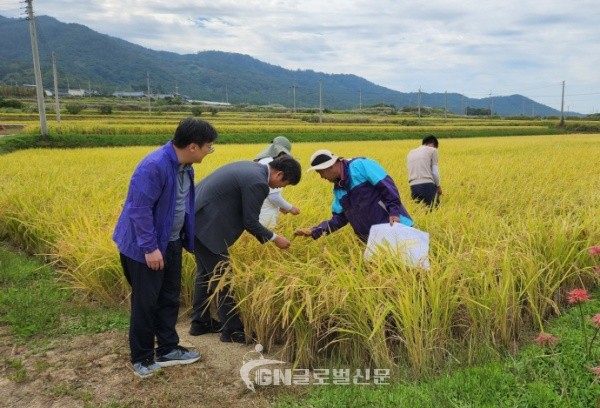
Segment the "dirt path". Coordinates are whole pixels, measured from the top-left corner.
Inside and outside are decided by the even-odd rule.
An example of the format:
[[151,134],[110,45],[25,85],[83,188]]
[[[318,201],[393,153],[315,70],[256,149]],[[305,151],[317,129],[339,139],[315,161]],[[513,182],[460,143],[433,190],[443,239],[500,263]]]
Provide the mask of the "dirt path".
[[181,407],[267,407],[277,390],[261,388],[255,393],[247,389],[241,379],[239,371],[246,353],[254,351],[254,345],[227,344],[220,342],[217,333],[194,337],[187,333],[188,323],[177,325],[182,345],[199,350],[203,356],[200,362],[189,365],[165,368],[161,374],[143,380],[134,375],[127,363],[129,352],[126,332],[111,332],[90,336],[80,336],[70,339],[59,338],[35,350],[16,346],[5,328],[0,327],[0,406],[33,408],[42,407]]
[[0,137],[11,135],[19,133],[23,130],[24,126],[25,125],[14,125],[0,124]]

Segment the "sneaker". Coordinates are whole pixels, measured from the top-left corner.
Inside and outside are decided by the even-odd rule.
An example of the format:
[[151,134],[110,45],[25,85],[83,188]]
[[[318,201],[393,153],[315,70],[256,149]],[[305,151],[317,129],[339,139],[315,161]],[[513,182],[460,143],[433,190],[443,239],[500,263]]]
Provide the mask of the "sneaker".
[[156,363],[161,367],[165,367],[177,365],[181,365],[190,364],[195,362],[199,360],[201,356],[198,352],[192,351],[180,346],[176,346],[175,348],[168,353],[164,355],[160,356],[156,359]]
[[234,332],[222,332],[220,336],[220,341],[223,342],[232,342],[236,343],[247,344],[246,339],[245,333],[242,331],[236,331]]
[[141,362],[133,363],[132,365],[134,372],[137,376],[141,378],[145,378],[149,377],[153,375],[161,370],[161,366],[154,361],[154,360],[150,358],[145,360]]
[[211,319],[211,322],[192,322],[189,332],[189,334],[193,336],[197,336],[210,333],[217,333],[221,331],[221,324],[218,320]]

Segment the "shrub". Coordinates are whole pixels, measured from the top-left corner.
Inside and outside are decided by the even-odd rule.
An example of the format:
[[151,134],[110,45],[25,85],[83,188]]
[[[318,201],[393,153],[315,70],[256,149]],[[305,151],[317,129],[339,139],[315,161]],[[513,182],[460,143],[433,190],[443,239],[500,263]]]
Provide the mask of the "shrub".
[[112,114],[112,105],[101,105],[99,108],[99,113],[102,114],[108,115]]
[[75,115],[81,112],[85,107],[84,105],[77,103],[67,103],[65,107],[68,113]]
[[5,100],[5,99],[0,98],[0,108],[9,108],[22,109],[24,106],[23,102],[19,101],[20,100],[9,99]]
[[193,106],[191,109],[192,115],[195,116],[201,116],[203,110],[202,109],[200,106]]

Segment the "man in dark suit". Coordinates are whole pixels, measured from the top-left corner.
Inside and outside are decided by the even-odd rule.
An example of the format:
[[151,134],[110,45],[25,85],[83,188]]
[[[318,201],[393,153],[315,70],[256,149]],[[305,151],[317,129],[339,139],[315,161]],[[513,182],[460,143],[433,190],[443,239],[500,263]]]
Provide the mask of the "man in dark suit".
[[277,188],[298,184],[301,177],[301,165],[289,155],[282,155],[266,165],[249,161],[234,162],[219,168],[205,178],[196,186],[195,205],[195,242],[194,249],[197,267],[190,335],[197,335],[221,331],[220,341],[246,343],[242,322],[235,307],[235,302],[227,287],[222,289],[217,295],[217,311],[221,324],[211,319],[207,301],[214,287],[209,287],[209,281],[215,273],[219,274],[228,267],[228,249],[240,237],[244,230],[255,236],[261,243],[272,241],[278,248],[285,249],[290,246],[290,241],[265,228],[259,221],[261,207],[269,192],[269,188]]

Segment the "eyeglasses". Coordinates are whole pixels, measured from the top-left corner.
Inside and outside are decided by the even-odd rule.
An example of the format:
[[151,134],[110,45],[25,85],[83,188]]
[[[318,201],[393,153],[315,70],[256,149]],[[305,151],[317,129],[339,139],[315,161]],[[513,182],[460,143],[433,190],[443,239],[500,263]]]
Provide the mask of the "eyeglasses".
[[215,151],[215,147],[204,143],[201,145],[200,145],[196,143],[193,144],[197,147],[194,148],[198,150],[196,151],[202,151],[206,146],[208,149],[208,154],[212,153]]

